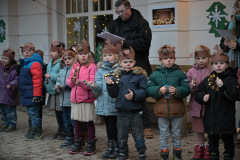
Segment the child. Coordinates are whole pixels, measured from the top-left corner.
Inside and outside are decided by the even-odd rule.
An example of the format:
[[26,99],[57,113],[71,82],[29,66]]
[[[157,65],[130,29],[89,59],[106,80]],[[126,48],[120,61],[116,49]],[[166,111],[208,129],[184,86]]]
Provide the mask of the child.
[[128,144],[127,146],[129,128],[131,127],[133,136],[135,143],[136,148],[139,154],[139,159],[143,160],[147,159],[145,153],[146,149],[144,137],[143,132],[142,113],[142,109],[145,105],[144,102],[147,97],[146,90],[145,92],[147,81],[147,73],[140,67],[133,68],[136,62],[135,59],[135,53],[133,49],[124,49],[120,55],[120,59],[119,64],[123,69],[117,69],[113,75],[115,76],[116,80],[111,80],[108,75],[105,79],[106,79],[108,93],[112,98],[116,98],[115,108],[118,110],[117,121],[118,138],[119,146],[119,153],[118,159],[124,160],[128,158]]
[[48,63],[47,68],[47,74],[45,74],[45,80],[44,84],[47,92],[49,95],[48,101],[47,103],[47,107],[51,109],[55,110],[56,117],[58,124],[58,130],[56,134],[51,138],[56,139],[65,139],[66,135],[64,124],[63,114],[62,110],[62,106],[59,105],[59,94],[56,94],[54,90],[54,89],[60,68],[60,63],[63,50],[64,52],[64,47],[65,47],[63,43],[60,43],[56,41],[55,41],[51,43],[51,48],[50,53],[52,60]]
[[19,83],[19,87],[21,95],[21,106],[27,106],[27,108],[28,114],[31,120],[31,132],[25,135],[26,140],[39,139],[41,139],[40,118],[39,112],[43,102],[42,100],[43,96],[42,91],[43,85],[43,81],[42,66],[43,60],[39,54],[35,52],[35,47],[32,43],[28,42],[21,47],[23,56],[24,56],[24,59],[20,59],[21,68],[20,70]]
[[2,58],[2,63],[0,66],[0,84],[1,82],[0,89],[1,92],[0,97],[0,114],[2,118],[1,118],[3,122],[3,126],[1,126],[0,131],[4,131],[9,132],[14,131],[16,130],[17,116],[16,111],[17,99],[16,94],[18,91],[18,82],[19,78],[17,74],[16,65],[17,64],[15,60],[14,61],[15,53],[10,47],[8,49],[3,51]]
[[72,145],[73,141],[74,131],[75,122],[71,120],[71,103],[70,98],[71,90],[70,86],[69,88],[66,81],[72,67],[72,66],[75,62],[76,54],[72,49],[68,49],[63,52],[63,57],[62,55],[63,60],[65,63],[65,65],[63,69],[60,69],[59,74],[57,79],[55,88],[55,92],[60,94],[59,103],[60,101],[60,106],[62,107],[64,120],[65,124],[66,132],[66,138],[64,143],[60,145],[60,147],[64,147]]
[[73,66],[67,79],[67,84],[71,89],[72,87],[70,99],[71,103],[71,119],[75,120],[75,135],[74,144],[70,146],[70,149],[69,153],[73,154],[77,153],[82,150],[83,146],[85,145],[82,128],[83,122],[86,122],[87,127],[89,136],[88,137],[88,143],[84,151],[84,155],[93,155],[96,149],[95,128],[93,121],[94,117],[94,102],[95,98],[92,90],[83,83],[84,80],[89,81],[95,81],[95,76],[97,69],[96,65],[94,63],[93,59],[89,53],[89,45],[85,39],[83,39],[81,44],[78,45],[76,49],[77,57],[77,63],[73,65]]
[[209,48],[203,45],[200,45],[195,48],[194,55],[195,63],[193,67],[187,73],[187,75],[189,83],[191,90],[191,97],[189,105],[190,105],[190,113],[192,116],[192,130],[196,132],[196,143],[194,146],[195,153],[194,154],[193,160],[208,159],[206,160],[210,159],[210,155],[208,150],[208,146],[207,144],[204,148],[204,137],[203,118],[205,107],[206,106],[198,104],[194,99],[195,97],[195,91],[199,83],[200,84],[211,72],[211,68],[209,67],[210,57],[210,52]]
[[[186,98],[190,93],[190,89],[186,75],[181,71],[179,66],[175,64],[175,48],[170,45],[164,45],[158,50],[159,56],[159,61],[162,66],[157,67],[155,71],[150,76],[148,82],[146,91],[148,95],[156,99],[156,103],[154,107],[154,112],[158,119],[158,124],[160,131],[160,151],[161,159],[166,160],[169,158],[169,150],[168,138],[172,135],[173,150],[174,158],[179,160],[182,159],[181,156],[182,149],[181,148],[181,132],[183,117],[185,112],[185,108],[183,98]],[[169,131],[169,126],[171,128]]]
[[218,48],[217,44],[214,49],[216,50],[211,57],[211,64],[214,71],[199,84],[197,88],[196,93],[195,100],[199,103],[206,106],[203,120],[204,130],[208,135],[209,141],[209,148],[210,156],[211,160],[219,160],[219,140],[220,135],[224,143],[224,149],[225,147],[224,155],[224,159],[229,159],[233,160],[235,152],[234,151],[234,139],[233,134],[237,133],[236,132],[235,119],[235,105],[236,99],[239,94],[239,86],[233,69],[228,67],[229,59],[228,55]]
[[107,135],[108,139],[108,148],[106,152],[101,156],[104,158],[109,158],[113,159],[117,158],[119,153],[118,149],[117,134],[117,112],[115,108],[115,98],[111,98],[106,91],[106,82],[104,76],[105,74],[113,72],[118,66],[117,59],[117,53],[116,49],[109,39],[108,38],[103,49],[102,50],[102,57],[103,59],[101,67],[97,72],[95,76],[95,79],[96,83],[93,82],[89,84],[92,86],[93,93],[98,95],[97,103],[95,111],[96,115],[103,116],[106,126]]

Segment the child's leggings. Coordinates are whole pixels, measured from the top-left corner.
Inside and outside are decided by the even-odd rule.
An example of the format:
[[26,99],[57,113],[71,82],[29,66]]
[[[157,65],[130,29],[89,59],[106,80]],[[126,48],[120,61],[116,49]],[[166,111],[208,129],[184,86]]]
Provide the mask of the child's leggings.
[[75,123],[75,140],[76,138],[80,139],[83,138],[83,133],[82,135],[83,131],[82,133],[82,127],[83,123],[86,123],[88,130],[88,140],[92,140],[95,139],[95,127],[93,121],[85,122],[81,122],[76,120]]

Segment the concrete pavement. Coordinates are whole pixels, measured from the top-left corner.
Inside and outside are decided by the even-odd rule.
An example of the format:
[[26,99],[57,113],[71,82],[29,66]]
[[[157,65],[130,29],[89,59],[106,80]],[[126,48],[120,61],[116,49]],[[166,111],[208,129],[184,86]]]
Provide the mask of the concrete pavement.
[[[105,125],[96,125],[96,129],[97,147],[96,154],[91,156],[85,156],[81,153],[76,154],[72,155],[68,153],[68,148],[63,149],[58,146],[64,141],[62,140],[55,140],[51,139],[52,135],[57,131],[57,124],[55,116],[55,112],[44,108],[43,121],[43,137],[41,140],[25,141],[24,134],[26,134],[28,127],[28,116],[25,109],[20,108],[22,109],[18,109],[18,119],[17,130],[13,132],[0,132],[0,160],[59,160],[73,160],[77,159],[84,160],[99,160],[103,159],[101,156],[103,152],[105,152],[107,148],[107,140],[106,136]],[[152,139],[146,139],[145,141],[147,148],[146,154],[148,160],[155,160],[160,159],[159,150],[159,130],[156,125],[153,128],[153,132],[155,137]],[[188,133],[188,135],[182,138],[182,145],[183,151],[182,156],[184,160],[190,160],[193,156],[193,145],[195,142],[195,133]],[[135,148],[135,144],[130,133],[129,136],[129,160],[138,160],[138,154]],[[235,149],[236,153],[234,160],[240,160],[240,142],[236,142]],[[220,146],[220,151],[223,152],[223,144],[221,141]],[[172,147],[170,147],[170,159],[172,159]],[[171,145],[171,138],[169,142]],[[221,159],[223,158],[221,153]]]

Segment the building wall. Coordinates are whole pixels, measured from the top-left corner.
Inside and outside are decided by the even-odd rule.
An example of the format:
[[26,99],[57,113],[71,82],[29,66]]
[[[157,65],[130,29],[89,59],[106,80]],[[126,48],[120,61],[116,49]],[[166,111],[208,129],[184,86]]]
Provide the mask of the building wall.
[[[65,36],[64,25],[65,27],[65,20],[64,16],[65,12],[64,5],[64,0],[44,0],[38,1],[20,0],[22,1],[14,0],[1,0],[0,5],[0,19],[4,20],[6,24],[6,40],[2,43],[0,43],[0,50],[7,49],[8,46],[11,46],[16,53],[15,60],[22,56],[21,55],[19,48],[22,45],[27,42],[31,42],[35,45],[36,49],[41,49],[44,53],[44,60],[47,64],[50,60],[49,51],[49,47],[52,41],[57,40],[64,42]],[[52,10],[47,8],[52,8]]]

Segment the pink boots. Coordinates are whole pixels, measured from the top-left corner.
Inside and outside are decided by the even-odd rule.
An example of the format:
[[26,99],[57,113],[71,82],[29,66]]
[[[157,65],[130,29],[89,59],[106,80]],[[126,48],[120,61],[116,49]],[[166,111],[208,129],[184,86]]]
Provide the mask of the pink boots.
[[194,145],[194,149],[195,151],[194,156],[192,160],[203,160],[201,159],[206,160],[210,160],[209,146],[207,144],[205,147],[201,145]]

